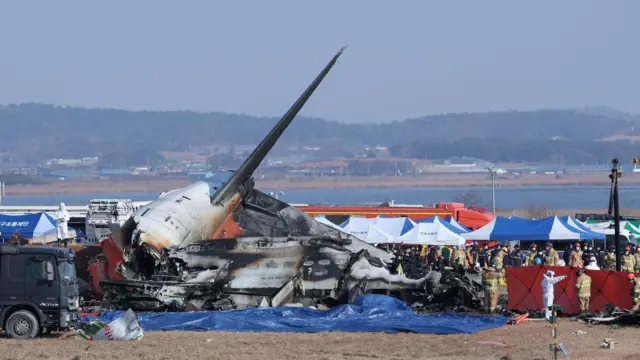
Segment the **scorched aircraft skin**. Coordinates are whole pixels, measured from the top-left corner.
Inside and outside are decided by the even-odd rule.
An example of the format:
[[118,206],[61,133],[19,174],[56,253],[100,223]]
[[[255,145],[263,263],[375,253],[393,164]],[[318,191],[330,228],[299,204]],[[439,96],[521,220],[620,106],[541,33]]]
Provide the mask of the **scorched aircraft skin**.
[[[393,259],[391,255],[349,235],[317,222],[296,208],[254,189],[252,174],[343,52],[342,48],[247,159],[238,170],[207,181],[201,181],[169,193],[140,209],[119,229],[113,229],[114,241],[123,251],[123,263],[118,270],[124,280],[104,281],[105,298],[116,307],[143,310],[225,309],[252,306],[277,306],[293,299],[305,302],[326,298],[348,300],[366,291],[424,289],[426,278],[415,280],[389,273],[387,266]],[[211,239],[224,222],[231,218],[241,227],[245,236],[233,239]]]

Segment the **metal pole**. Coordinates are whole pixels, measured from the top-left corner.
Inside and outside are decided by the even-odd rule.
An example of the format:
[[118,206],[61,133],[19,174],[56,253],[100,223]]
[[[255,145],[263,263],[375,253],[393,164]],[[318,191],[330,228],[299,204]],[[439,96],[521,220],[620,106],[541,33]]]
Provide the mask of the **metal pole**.
[[609,176],[612,182],[611,195],[608,212],[610,215],[613,211],[614,219],[615,238],[616,262],[616,267],[617,271],[621,271],[621,255],[620,232],[620,224],[619,201],[618,180],[621,176],[620,165],[618,159],[616,158],[612,160],[612,168],[610,176]]
[[558,360],[558,353],[559,349],[557,333],[558,324],[557,323],[557,307],[556,307],[552,305],[553,312],[552,333],[553,338],[554,342],[554,350],[553,348],[554,356],[554,360]]
[[496,215],[495,198],[495,189],[494,172],[492,167],[487,167],[484,169],[486,169],[490,172],[492,184],[492,212],[494,216]]
[[492,194],[493,214],[494,218],[496,214],[496,206],[495,193],[495,189],[494,174],[493,170],[491,170],[492,188]]

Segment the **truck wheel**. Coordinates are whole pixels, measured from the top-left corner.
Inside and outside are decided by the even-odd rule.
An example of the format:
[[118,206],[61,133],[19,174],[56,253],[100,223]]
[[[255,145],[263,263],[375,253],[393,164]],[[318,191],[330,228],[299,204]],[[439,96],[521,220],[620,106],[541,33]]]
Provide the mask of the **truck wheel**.
[[38,336],[40,329],[38,321],[31,311],[21,310],[12,314],[7,320],[5,330],[10,338],[21,339],[32,339]]

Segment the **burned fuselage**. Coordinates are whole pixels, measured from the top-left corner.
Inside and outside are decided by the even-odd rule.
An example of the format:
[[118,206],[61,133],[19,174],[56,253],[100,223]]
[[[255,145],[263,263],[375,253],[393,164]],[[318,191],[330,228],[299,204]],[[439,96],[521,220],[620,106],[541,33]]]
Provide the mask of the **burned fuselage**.
[[[219,304],[220,300],[229,299],[235,308],[259,306],[265,302],[270,306],[276,306],[291,300],[313,303],[326,298],[346,301],[353,288],[358,287],[361,292],[373,290],[397,290],[420,289],[424,287],[424,279],[413,280],[400,275],[391,275],[381,260],[370,255],[367,250],[352,253],[347,247],[352,240],[316,236],[275,238],[255,237],[202,241],[180,248],[171,248],[154,276],[157,281],[174,281],[163,289],[149,288],[149,294],[161,294],[163,298],[157,302],[168,300],[173,308],[188,304],[197,297],[203,304]],[[211,298],[203,298],[202,290],[195,291],[198,283],[208,290],[212,284],[225,284],[210,292]],[[123,288],[135,283],[111,282],[106,286]],[[111,299],[112,303],[126,303],[131,307],[131,298],[117,300]],[[117,297],[129,296],[124,292],[114,292]],[[183,297],[181,301],[175,301],[176,297]]]
[[[341,49],[239,168],[225,179],[208,179],[169,193],[141,208],[120,229],[112,228],[113,240],[123,252],[117,271],[123,279],[102,282],[106,302],[117,308],[131,308],[135,310],[173,310],[238,308],[250,306],[278,306],[294,299],[311,304],[326,298],[347,303],[360,293],[371,291],[422,291],[429,276],[416,280],[409,279],[403,275],[392,275],[388,269],[392,255],[331,227],[319,223],[297,209],[254,189],[252,174],[332,67],[342,52]],[[232,220],[244,231],[244,236],[231,239],[212,239],[224,223]]]
[[254,172],[335,64],[345,48],[337,52],[329,62],[237,170],[229,178],[219,182],[209,180],[198,182],[179,190],[171,192],[139,209],[114,235],[114,239],[122,249],[124,259],[123,272],[127,278],[142,273],[145,278],[150,275],[146,269],[153,269],[161,259],[162,250],[172,247],[185,246],[199,240],[213,238],[220,226],[229,218],[242,202],[244,198],[253,188],[254,183],[252,177]]

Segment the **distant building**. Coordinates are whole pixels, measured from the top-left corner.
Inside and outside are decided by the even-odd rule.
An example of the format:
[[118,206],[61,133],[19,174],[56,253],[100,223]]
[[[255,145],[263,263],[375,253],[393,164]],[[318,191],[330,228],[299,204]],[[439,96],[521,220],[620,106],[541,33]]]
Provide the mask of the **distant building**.
[[47,178],[52,178],[68,180],[75,179],[87,179],[98,176],[95,172],[89,171],[60,170],[52,171],[42,172],[40,176]]
[[128,169],[103,169],[99,172],[101,176],[128,176],[132,175],[131,171]]

